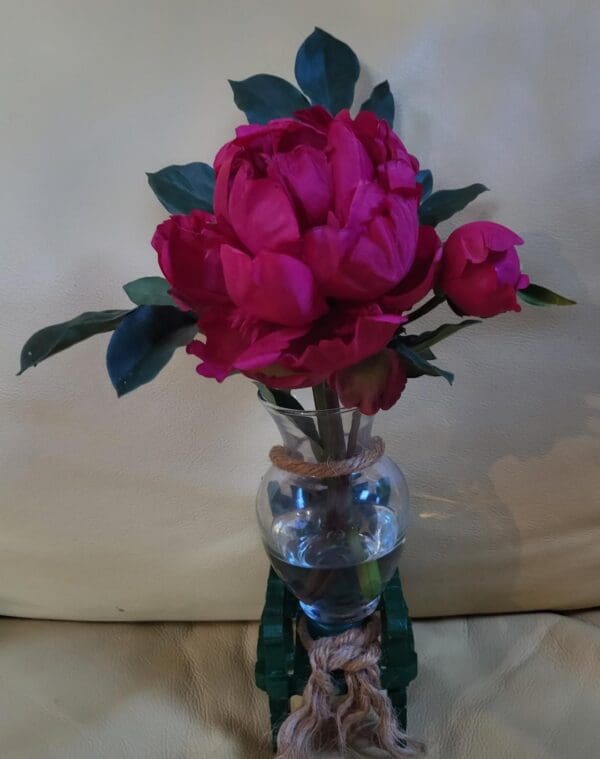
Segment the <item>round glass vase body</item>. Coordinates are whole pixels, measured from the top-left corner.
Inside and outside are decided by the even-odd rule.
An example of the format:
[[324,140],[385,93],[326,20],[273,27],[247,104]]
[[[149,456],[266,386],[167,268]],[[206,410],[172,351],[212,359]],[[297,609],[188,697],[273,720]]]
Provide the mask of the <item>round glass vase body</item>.
[[[358,623],[376,610],[382,590],[396,569],[408,525],[409,507],[408,489],[403,474],[393,461],[384,455],[376,455],[382,441],[372,436],[373,417],[364,416],[357,409],[340,409],[309,411],[291,410],[263,403],[278,426],[284,445],[278,449],[277,466],[273,464],[262,478],[257,495],[257,514],[264,546],[275,571],[299,601],[302,609],[310,619],[326,627],[343,627]],[[351,458],[357,466],[345,462],[350,471],[330,477],[330,464]],[[293,471],[297,462],[316,464],[311,475]]]

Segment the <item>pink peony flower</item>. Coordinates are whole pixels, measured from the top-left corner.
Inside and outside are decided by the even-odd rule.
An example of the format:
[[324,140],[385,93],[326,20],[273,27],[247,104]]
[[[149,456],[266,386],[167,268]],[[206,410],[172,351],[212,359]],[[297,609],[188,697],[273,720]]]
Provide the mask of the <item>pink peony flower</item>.
[[220,381],[237,371],[281,389],[314,385],[329,378],[335,383],[335,374],[382,352],[404,319],[403,313],[431,287],[441,253],[437,236],[431,228],[419,231],[417,214],[420,189],[416,182],[417,163],[387,124],[368,111],[360,113],[354,121],[346,110],[334,117],[316,106],[297,114],[297,119],[276,119],[265,125],[242,126],[215,157],[214,215],[197,210],[186,216],[173,216],[159,226],[152,241],[176,302],[197,314],[203,340],[190,343],[187,351],[201,359],[197,372]]
[[457,228],[449,237],[444,246],[440,285],[454,309],[461,314],[486,318],[508,311],[520,311],[521,307],[516,300],[516,291],[528,286],[529,278],[521,272],[519,259],[515,246],[523,243],[522,239],[508,228],[494,222],[473,222]]

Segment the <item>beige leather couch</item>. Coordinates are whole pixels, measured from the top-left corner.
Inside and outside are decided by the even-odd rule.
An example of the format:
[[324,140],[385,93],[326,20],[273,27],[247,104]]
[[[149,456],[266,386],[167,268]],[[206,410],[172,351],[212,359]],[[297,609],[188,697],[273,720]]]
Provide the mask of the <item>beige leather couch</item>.
[[[4,620],[0,624],[0,755],[5,759],[269,759],[268,712],[264,695],[253,687],[252,669],[257,627],[255,623],[197,623],[129,624]],[[416,623],[416,641],[420,655],[420,675],[410,691],[409,722],[411,732],[427,740],[430,759],[598,759],[600,742],[600,611],[569,615],[546,613],[457,618]]]

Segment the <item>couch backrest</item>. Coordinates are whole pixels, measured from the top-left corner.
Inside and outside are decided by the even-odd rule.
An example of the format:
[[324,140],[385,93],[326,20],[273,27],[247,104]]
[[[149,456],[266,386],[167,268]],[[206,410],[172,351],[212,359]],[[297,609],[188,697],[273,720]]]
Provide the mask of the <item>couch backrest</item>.
[[71,3],[38,4],[34,24],[26,6],[5,18],[3,232],[6,261],[0,285],[8,334],[3,343],[3,458],[0,551],[0,614],[82,619],[192,619],[257,618],[267,569],[254,520],[253,498],[276,429],[255,402],[252,385],[238,378],[219,385],[195,376],[193,359],[181,353],[153,384],[117,401],[104,370],[105,335],[14,378],[20,344],[37,328],[88,309],[126,306],[120,283],[158,271],[148,239],[164,215],[145,183],[144,173],[171,163],[208,160],[244,118],[234,107],[226,78],[240,79],[263,70],[291,76],[294,51],[316,23],[350,43],[365,63],[357,100],[364,99],[373,84],[387,76],[398,101],[400,133],[412,152],[434,171],[438,188],[483,182],[492,189],[462,214],[461,222],[483,217],[502,221],[526,238],[523,257],[531,277],[579,300],[578,308],[510,314],[457,336],[439,347],[439,361],[457,375],[453,389],[433,378],[411,383],[401,403],[378,424],[391,453],[404,468],[413,493],[415,516],[402,567],[413,612],[422,615],[592,606],[600,602],[600,478],[598,333],[600,324],[599,217],[598,9],[589,4],[510,3],[433,0],[368,4],[336,2],[179,4],[162,10],[139,1],[117,6],[97,4],[75,13]]

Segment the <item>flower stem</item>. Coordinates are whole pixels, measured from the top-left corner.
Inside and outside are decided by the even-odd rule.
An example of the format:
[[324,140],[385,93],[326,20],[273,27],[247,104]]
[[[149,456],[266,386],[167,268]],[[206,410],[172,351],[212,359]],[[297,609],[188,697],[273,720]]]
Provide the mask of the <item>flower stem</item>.
[[[327,521],[329,529],[336,532],[342,531],[347,537],[350,549],[356,560],[357,580],[363,597],[367,602],[381,593],[382,585],[380,572],[377,560],[364,562],[365,553],[361,540],[358,527],[352,523],[353,498],[351,480],[348,475],[327,478],[328,498],[328,510]],[[359,411],[355,410],[352,416],[352,421],[347,444],[345,438],[342,418],[339,414],[327,413],[318,414],[317,422],[326,460],[329,458],[337,460],[352,456],[356,453],[357,439],[361,416]],[[312,388],[316,411],[328,411],[339,408],[339,397],[325,382]],[[330,578],[325,574],[325,581],[321,583],[321,593],[326,588]]]
[[407,321],[411,322],[423,316],[431,311],[446,300],[446,296],[434,295],[431,299],[427,301],[420,307],[408,315]]
[[[313,387],[313,394],[316,410],[324,413],[317,414],[317,424],[324,453],[324,459],[340,460],[346,458],[346,445],[342,419],[338,413],[327,413],[339,408],[339,400],[337,394],[325,382]],[[328,478],[327,482],[330,506],[329,519],[332,529],[343,529],[345,524],[345,516],[349,508],[349,499],[351,499],[351,490],[348,476]]]

